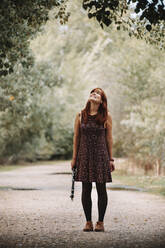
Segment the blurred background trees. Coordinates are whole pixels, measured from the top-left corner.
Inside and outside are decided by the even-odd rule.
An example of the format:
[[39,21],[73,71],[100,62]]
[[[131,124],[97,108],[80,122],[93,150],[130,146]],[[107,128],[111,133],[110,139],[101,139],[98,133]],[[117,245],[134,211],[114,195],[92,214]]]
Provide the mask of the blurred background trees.
[[[0,92],[0,156],[1,162],[13,162],[21,159],[32,161],[39,159],[71,158],[72,154],[73,124],[76,114],[85,106],[90,90],[95,87],[102,87],[108,97],[108,107],[113,119],[113,135],[114,141],[113,152],[115,157],[128,157],[132,158],[143,166],[156,166],[160,169],[165,167],[165,163],[163,155],[165,148],[165,130],[164,126],[165,104],[164,90],[165,86],[164,76],[165,51],[157,49],[156,42],[152,45],[134,36],[130,35],[121,28],[116,31],[116,27],[120,26],[119,23],[111,23],[110,27],[100,28],[100,23],[93,18],[89,18],[86,11],[78,0],[64,2],[64,7],[60,4],[48,12],[52,5],[51,1],[44,11],[43,26],[37,24],[25,42],[18,36],[14,47],[7,51],[4,59],[10,57],[9,54],[15,54],[15,59],[7,70],[11,68],[10,73],[2,73],[1,77]],[[31,66],[25,66],[19,54],[19,43],[26,54],[22,58],[31,58],[27,64]],[[1,72],[6,70],[4,63],[10,63],[10,58],[9,62],[2,61],[3,66]],[[23,35],[27,33],[18,27]],[[67,21],[61,21],[67,17]],[[29,29],[33,27],[25,26]]]

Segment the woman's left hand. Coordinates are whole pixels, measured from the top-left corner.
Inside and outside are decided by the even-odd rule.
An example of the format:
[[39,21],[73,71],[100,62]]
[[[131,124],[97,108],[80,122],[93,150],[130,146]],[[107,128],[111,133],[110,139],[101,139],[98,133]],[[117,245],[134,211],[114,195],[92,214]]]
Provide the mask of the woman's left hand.
[[113,161],[109,161],[110,169],[111,173],[112,172],[115,170],[115,166]]

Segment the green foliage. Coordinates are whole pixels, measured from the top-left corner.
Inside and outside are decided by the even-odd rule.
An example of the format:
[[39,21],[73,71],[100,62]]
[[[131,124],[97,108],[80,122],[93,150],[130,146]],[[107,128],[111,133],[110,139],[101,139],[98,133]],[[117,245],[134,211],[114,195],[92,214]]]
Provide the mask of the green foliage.
[[18,61],[25,67],[31,66],[33,63],[33,57],[29,53],[29,39],[36,34],[36,33],[40,28],[42,24],[45,24],[48,19],[48,14],[50,9],[55,6],[59,6],[62,1],[54,0],[26,0],[22,1],[18,0],[1,0],[0,7],[0,31],[1,29],[0,36],[0,76],[5,76],[9,73],[13,73],[13,67],[16,63]]
[[103,29],[105,24],[107,27],[113,24],[115,24],[117,30],[124,29],[122,30],[127,30],[130,36],[134,36],[139,39],[144,39],[151,44],[156,44],[160,49],[165,48],[165,5],[164,1],[154,0],[156,1],[142,0],[99,0],[101,1],[93,0],[83,0],[83,8],[88,11],[88,18],[95,18]]
[[[29,52],[29,40],[36,35],[37,31],[41,31],[42,25],[44,25],[48,19],[49,10],[55,7],[61,6],[56,14],[54,18],[59,18],[61,24],[66,24],[71,13],[66,11],[66,6],[67,0],[34,0],[36,1],[28,0],[23,1],[13,0],[1,0],[0,11],[0,31],[1,29],[0,38],[0,77],[13,72],[13,66],[18,62],[22,64],[22,66],[27,67],[32,66],[34,62],[33,58]],[[85,10],[88,10],[88,18],[95,18],[100,24],[103,29],[103,25],[109,26],[114,22],[118,30],[123,29],[128,31],[129,35],[133,35],[139,38],[144,38],[147,42],[158,45],[161,49],[165,47],[165,34],[164,29],[165,13],[164,2],[158,0],[153,2],[137,0],[138,1],[114,0],[84,0],[82,5]],[[130,10],[129,5],[135,2],[137,3],[133,10]],[[131,18],[130,12],[137,13],[136,18]],[[140,15],[141,10],[143,10],[142,14]],[[79,8],[77,12],[81,12]]]
[[102,0],[98,1],[84,0],[83,3],[83,8],[86,10],[88,10],[88,17],[91,18],[95,17],[98,22],[99,22],[101,27],[103,28],[103,25],[109,26],[115,19],[116,21],[116,16],[118,15],[122,16],[124,11],[126,14],[126,10],[128,9],[127,3],[126,1],[112,0]]
[[125,108],[125,116],[121,122],[123,126],[123,140],[125,141],[123,145],[127,153],[140,161],[144,164],[151,163],[151,164],[159,162],[163,166],[165,166],[164,154],[165,144],[165,129],[164,125],[165,113],[165,98],[164,94],[165,86],[163,79],[165,76],[163,67],[164,69],[165,56],[158,51],[154,50],[148,54],[147,50],[144,57],[140,52],[136,57],[136,60],[130,61],[126,60],[129,65],[123,62],[123,69],[125,72],[125,78],[123,78],[124,86],[124,93],[127,97],[127,105]]
[[[109,108],[113,118],[113,131],[114,143],[113,150],[115,156],[133,156],[146,163],[151,160],[154,162],[160,158],[160,152],[163,146],[163,140],[160,132],[158,137],[153,139],[154,128],[157,119],[162,123],[163,117],[161,111],[155,111],[154,102],[155,98],[157,102],[157,107],[162,100],[158,100],[161,94],[161,99],[164,98],[163,68],[164,60],[164,53],[146,44],[142,41],[127,37],[122,31],[116,33],[114,29],[110,32],[102,30],[98,30],[95,21],[88,24],[88,20],[84,14],[78,15],[72,14],[68,23],[63,26],[58,25],[56,31],[54,28],[54,19],[50,20],[45,27],[45,33],[32,42],[32,48],[35,54],[37,62],[43,61],[46,63],[53,63],[55,67],[58,65],[60,72],[67,80],[62,88],[64,104],[70,100],[72,104],[72,112],[65,104],[63,109],[63,113],[68,119],[68,126],[70,126],[69,121],[76,117],[72,114],[80,110],[84,103],[88,95],[90,89],[94,86],[102,86],[108,97]],[[143,115],[146,116],[152,129],[147,126],[138,128],[139,120],[135,117],[132,125],[130,118],[132,111],[136,114],[142,113],[141,109],[137,113],[138,106],[145,106],[143,110]],[[77,1],[74,6],[74,13],[78,12]],[[73,12],[72,6],[67,11]],[[151,109],[147,106],[151,103]],[[47,47],[52,47],[48,51]],[[135,134],[131,129],[135,130]],[[78,28],[81,31],[77,32]],[[49,39],[47,38],[49,33]],[[152,119],[154,124],[152,125]]]
[[[23,155],[26,159],[26,153],[33,141],[34,141],[36,147],[37,141],[43,131],[46,132],[46,130],[49,126],[52,120],[51,112],[48,105],[43,104],[44,94],[50,91],[50,87],[58,87],[58,84],[62,84],[62,80],[59,76],[58,78],[50,66],[40,64],[40,65],[35,67],[31,69],[23,69],[21,65],[19,65],[15,68],[15,72],[5,77],[1,83],[0,88],[0,130],[0,157],[7,158],[14,160],[20,157],[21,152],[24,151]],[[31,151],[35,148],[31,146]],[[35,154],[35,150],[34,150],[33,154]]]
[[[163,164],[164,138],[164,85],[164,53],[148,45],[144,41],[128,37],[121,29],[118,33],[112,24],[112,30],[99,29],[98,22],[94,22],[87,17],[86,12],[81,11],[81,2],[75,0],[69,3],[65,11],[55,8],[49,14],[50,18],[41,31],[30,42],[30,48],[34,53],[35,62],[31,68],[23,67],[20,62],[15,64],[13,73],[1,78],[0,91],[0,144],[1,148],[0,155],[1,159],[13,161],[21,158],[30,160],[41,159],[50,159],[56,157],[71,158],[72,150],[73,126],[76,113],[84,107],[92,88],[98,86],[104,89],[108,98],[108,105],[113,120],[114,156],[133,156],[145,163],[158,160]],[[68,22],[63,25],[59,24],[66,12],[71,14]],[[61,17],[53,18],[60,13]]]

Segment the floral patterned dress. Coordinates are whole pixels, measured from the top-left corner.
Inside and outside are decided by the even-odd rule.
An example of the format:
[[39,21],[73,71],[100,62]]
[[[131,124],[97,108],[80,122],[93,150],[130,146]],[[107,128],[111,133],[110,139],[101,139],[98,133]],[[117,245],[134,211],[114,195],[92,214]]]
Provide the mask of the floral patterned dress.
[[88,121],[86,125],[83,121],[83,116],[82,118],[80,126],[80,141],[77,155],[76,162],[77,172],[75,177],[75,181],[94,182],[102,183],[105,182],[112,182],[112,178],[109,163],[110,160],[108,151],[107,147],[106,136],[106,128],[104,128],[104,125],[98,125],[95,120],[96,115],[88,115]]

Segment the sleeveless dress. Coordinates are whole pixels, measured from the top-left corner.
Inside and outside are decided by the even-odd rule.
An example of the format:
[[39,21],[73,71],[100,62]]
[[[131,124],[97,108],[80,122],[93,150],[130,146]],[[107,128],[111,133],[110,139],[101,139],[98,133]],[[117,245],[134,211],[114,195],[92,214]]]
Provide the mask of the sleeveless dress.
[[96,182],[100,183],[107,182],[112,182],[112,178],[110,168],[109,162],[110,160],[108,151],[107,147],[106,136],[106,128],[104,128],[104,124],[102,125],[98,125],[95,120],[96,116],[97,115],[88,115],[88,121],[86,125],[83,121],[83,115],[81,119],[80,130],[80,141],[78,150],[77,154],[76,163],[77,171],[75,177],[75,181],[92,182]]

